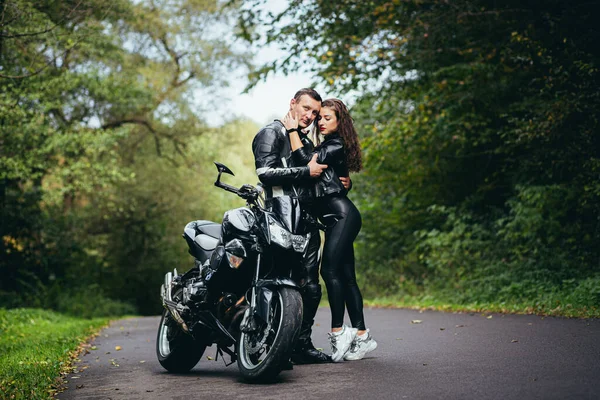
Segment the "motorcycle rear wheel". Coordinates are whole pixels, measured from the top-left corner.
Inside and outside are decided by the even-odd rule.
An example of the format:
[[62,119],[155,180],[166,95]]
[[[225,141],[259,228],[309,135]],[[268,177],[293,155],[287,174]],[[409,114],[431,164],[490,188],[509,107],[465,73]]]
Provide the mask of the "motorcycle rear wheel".
[[159,363],[169,372],[182,373],[190,371],[198,362],[206,349],[206,345],[201,345],[191,336],[183,331],[172,317],[168,310],[164,309],[157,334],[156,347],[156,351]]
[[[270,326],[264,326],[256,332],[249,333],[241,332],[239,339],[236,344],[237,361],[240,372],[244,379],[251,382],[259,382],[272,381],[289,361],[302,321],[302,299],[300,294],[297,290],[285,287],[280,287],[277,292],[272,305],[270,319]],[[262,341],[265,344],[259,345]],[[261,348],[256,350],[256,346]]]

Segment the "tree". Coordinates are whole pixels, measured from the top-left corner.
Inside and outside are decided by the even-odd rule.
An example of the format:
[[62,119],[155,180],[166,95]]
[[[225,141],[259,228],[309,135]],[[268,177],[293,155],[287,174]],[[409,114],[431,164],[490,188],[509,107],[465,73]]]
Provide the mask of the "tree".
[[224,10],[218,1],[100,0],[88,1],[66,0],[33,2],[22,0],[3,0],[0,5],[0,197],[2,212],[0,273],[4,276],[0,285],[0,304],[33,304],[36,290],[39,304],[52,305],[44,299],[55,296],[49,292],[69,278],[74,284],[86,268],[87,283],[96,281],[105,264],[106,248],[92,238],[103,233],[92,205],[108,205],[123,202],[115,188],[141,184],[135,178],[136,158],[151,141],[156,157],[170,161],[174,167],[186,162],[185,151],[188,141],[210,130],[202,121],[202,110],[192,104],[195,97],[205,95],[215,96],[216,89],[225,84],[228,71],[247,65],[247,53],[220,33],[228,30],[234,10]]
[[[375,282],[372,293],[381,293],[381,286],[393,293],[419,287],[463,301],[476,301],[487,296],[502,301],[532,301],[552,292],[568,293],[586,284],[578,303],[599,306],[598,285],[598,250],[600,206],[598,179],[598,116],[600,112],[597,33],[594,18],[600,2],[464,1],[428,0],[356,1],[328,2],[317,0],[306,2],[290,1],[286,10],[278,15],[256,12],[257,1],[252,0],[240,23],[247,39],[280,44],[291,56],[257,70],[256,80],[275,70],[312,69],[339,97],[358,93],[352,112],[362,133],[366,160],[365,179],[355,179],[364,224],[359,255],[367,276]],[[270,27],[262,37],[258,25]],[[519,285],[502,292],[516,281]]]

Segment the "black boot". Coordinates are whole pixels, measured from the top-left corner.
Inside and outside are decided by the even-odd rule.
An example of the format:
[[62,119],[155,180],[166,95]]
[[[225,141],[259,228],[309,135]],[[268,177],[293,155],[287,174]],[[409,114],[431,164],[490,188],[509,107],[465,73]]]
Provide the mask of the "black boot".
[[312,327],[321,297],[321,289],[319,284],[312,283],[305,286],[303,292],[303,296],[304,316],[296,345],[292,354],[291,359],[294,364],[308,364],[327,363],[331,362],[331,357],[320,351],[315,348],[311,341]]
[[316,349],[312,343],[308,342],[301,347],[297,347],[294,351],[291,356],[291,361],[295,364],[299,365],[304,364],[313,364],[328,363],[332,362],[331,357],[328,355]]

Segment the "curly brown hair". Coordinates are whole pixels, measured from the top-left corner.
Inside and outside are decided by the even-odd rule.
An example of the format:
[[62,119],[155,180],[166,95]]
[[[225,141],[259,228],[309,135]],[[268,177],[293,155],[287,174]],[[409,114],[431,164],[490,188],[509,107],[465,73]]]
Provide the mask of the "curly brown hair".
[[358,135],[355,129],[352,118],[346,106],[341,100],[333,98],[322,101],[322,107],[330,108],[334,110],[338,124],[337,130],[344,144],[346,159],[346,163],[349,171],[354,172],[359,172],[362,168],[362,155]]

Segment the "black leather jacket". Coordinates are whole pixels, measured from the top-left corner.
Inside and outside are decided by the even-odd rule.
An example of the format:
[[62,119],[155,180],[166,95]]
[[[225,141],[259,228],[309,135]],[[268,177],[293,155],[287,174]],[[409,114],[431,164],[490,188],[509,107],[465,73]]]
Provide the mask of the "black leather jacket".
[[[281,121],[276,120],[263,128],[255,135],[252,145],[255,161],[256,171],[259,179],[265,187],[266,199],[285,195],[297,198],[304,203],[311,202],[315,198],[314,187],[314,179],[310,177],[310,172],[307,163],[293,165],[290,142],[284,126]],[[311,153],[315,146],[306,136],[302,143]]]
[[[315,186],[315,197],[321,197],[337,193],[346,194],[347,192],[338,177],[346,177],[350,175],[346,163],[344,145],[342,140],[338,133],[331,133],[325,137],[324,141],[320,145],[313,149],[309,147],[305,146],[292,152],[292,165],[306,165],[312,157],[313,153],[317,153],[317,162],[321,164],[327,164],[328,167],[319,178]],[[305,135],[300,135],[301,138]]]

